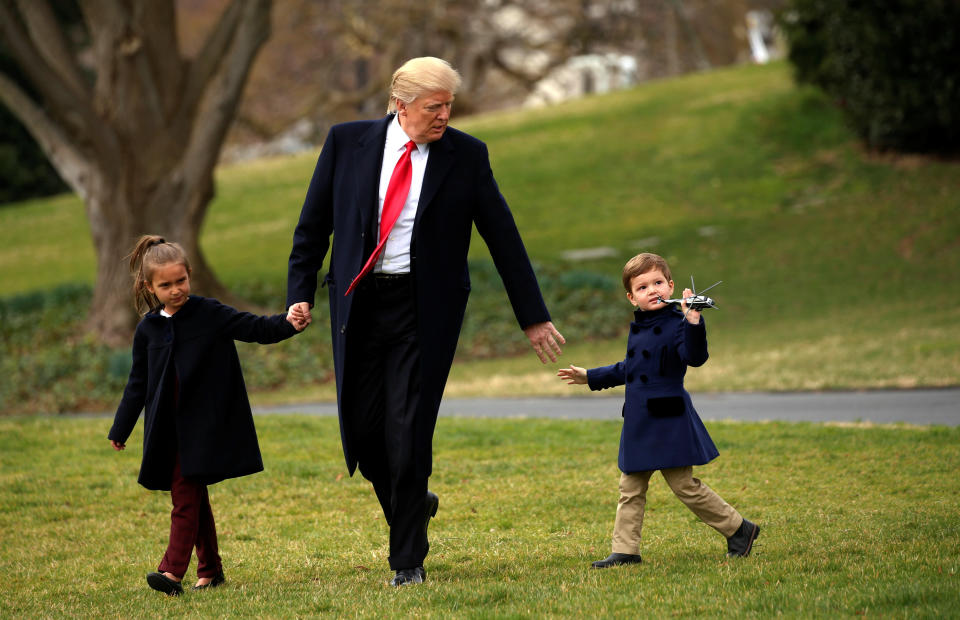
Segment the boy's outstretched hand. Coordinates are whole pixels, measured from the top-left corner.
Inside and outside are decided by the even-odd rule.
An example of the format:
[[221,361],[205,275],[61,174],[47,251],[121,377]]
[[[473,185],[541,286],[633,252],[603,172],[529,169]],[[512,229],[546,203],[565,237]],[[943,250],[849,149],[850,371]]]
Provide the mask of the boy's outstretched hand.
[[568,368],[559,369],[556,375],[569,384],[587,384],[587,374],[586,369],[572,365]]

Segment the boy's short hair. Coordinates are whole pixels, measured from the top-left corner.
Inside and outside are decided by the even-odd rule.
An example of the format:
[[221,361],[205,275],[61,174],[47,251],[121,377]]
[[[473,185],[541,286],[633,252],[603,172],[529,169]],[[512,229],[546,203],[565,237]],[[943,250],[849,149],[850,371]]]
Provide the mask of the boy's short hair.
[[623,269],[622,279],[624,287],[627,292],[631,292],[631,281],[635,277],[651,271],[658,270],[662,273],[667,280],[672,280],[670,269],[665,259],[656,254],[650,253],[641,253],[630,259],[625,265]]

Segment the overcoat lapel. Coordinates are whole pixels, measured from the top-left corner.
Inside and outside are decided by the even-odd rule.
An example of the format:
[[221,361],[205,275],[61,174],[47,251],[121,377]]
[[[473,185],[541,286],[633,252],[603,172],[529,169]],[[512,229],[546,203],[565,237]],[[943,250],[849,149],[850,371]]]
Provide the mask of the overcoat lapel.
[[390,115],[375,123],[358,141],[358,149],[354,152],[355,206],[360,211],[361,223],[361,230],[373,233],[378,214],[378,201],[377,194],[387,127],[394,117]]
[[430,206],[444,178],[450,170],[454,162],[454,149],[447,133],[444,133],[443,137],[430,145],[430,154],[428,158],[414,223],[416,229],[424,213]]

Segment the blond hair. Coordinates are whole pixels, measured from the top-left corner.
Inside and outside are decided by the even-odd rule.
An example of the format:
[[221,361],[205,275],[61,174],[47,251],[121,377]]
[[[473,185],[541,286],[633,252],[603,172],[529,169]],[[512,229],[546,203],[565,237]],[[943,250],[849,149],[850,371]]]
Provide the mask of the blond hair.
[[417,57],[409,60],[394,72],[391,83],[387,110],[389,114],[397,111],[397,101],[401,101],[408,105],[420,96],[439,91],[445,91],[455,95],[461,84],[461,78],[458,72],[445,60],[433,57]]
[[670,269],[666,261],[661,256],[651,253],[641,253],[630,259],[624,266],[622,277],[623,285],[627,292],[632,292],[631,287],[631,281],[635,277],[658,269],[668,281],[672,280]]
[[128,257],[130,271],[134,281],[134,306],[141,315],[159,306],[159,299],[147,288],[147,283],[151,281],[153,274],[157,267],[171,263],[184,265],[189,274],[191,269],[186,253],[179,244],[167,242],[163,237],[156,235],[142,235]]

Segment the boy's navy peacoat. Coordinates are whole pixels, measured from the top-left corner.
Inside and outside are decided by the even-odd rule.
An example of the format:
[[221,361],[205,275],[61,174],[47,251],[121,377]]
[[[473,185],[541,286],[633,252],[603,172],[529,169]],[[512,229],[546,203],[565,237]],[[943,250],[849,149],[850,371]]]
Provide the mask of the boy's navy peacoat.
[[702,318],[698,325],[691,325],[676,306],[669,306],[653,311],[635,311],[635,321],[631,323],[626,358],[617,364],[587,370],[588,386],[594,391],[626,384],[623,420],[618,464],[621,471],[628,473],[705,464],[720,455],[692,404],[691,398],[684,388],[683,381],[687,366],[699,366],[706,362],[708,355],[705,325]]
[[252,416],[234,340],[267,344],[282,341],[298,332],[283,315],[259,316],[236,310],[213,299],[191,296],[182,308],[171,317],[164,317],[155,310],[145,315],[138,325],[134,337],[131,373],[108,438],[125,444],[141,412],[145,411],[143,458],[138,483],[149,489],[169,491],[174,460],[179,452],[182,474],[209,484],[262,471],[263,467]]

